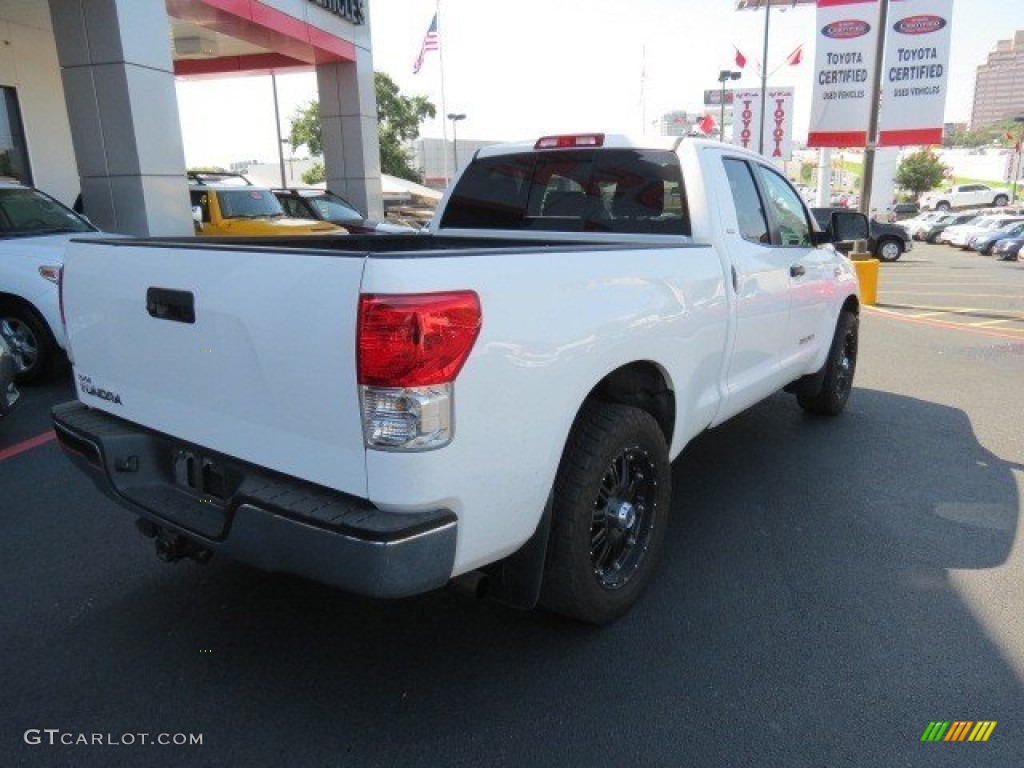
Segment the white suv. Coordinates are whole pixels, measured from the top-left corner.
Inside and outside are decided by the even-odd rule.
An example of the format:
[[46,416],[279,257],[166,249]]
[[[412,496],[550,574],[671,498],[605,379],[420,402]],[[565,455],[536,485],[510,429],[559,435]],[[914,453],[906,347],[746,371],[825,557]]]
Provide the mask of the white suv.
[[19,383],[31,383],[41,380],[52,368],[65,344],[58,303],[57,283],[67,244],[73,236],[98,232],[89,222],[46,194],[14,182],[0,181],[0,332],[10,349]]

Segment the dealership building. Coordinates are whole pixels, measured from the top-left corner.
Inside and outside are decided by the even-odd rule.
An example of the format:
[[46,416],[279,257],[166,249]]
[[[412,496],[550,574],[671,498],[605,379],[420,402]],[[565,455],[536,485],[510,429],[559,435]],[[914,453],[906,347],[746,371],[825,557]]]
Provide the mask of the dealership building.
[[175,78],[212,78],[315,70],[323,134],[323,151],[328,187],[377,216],[381,215],[380,165],[368,10],[366,0],[0,0],[0,174],[35,186],[70,204],[81,193],[86,215],[103,230],[140,235],[176,235],[193,233]]

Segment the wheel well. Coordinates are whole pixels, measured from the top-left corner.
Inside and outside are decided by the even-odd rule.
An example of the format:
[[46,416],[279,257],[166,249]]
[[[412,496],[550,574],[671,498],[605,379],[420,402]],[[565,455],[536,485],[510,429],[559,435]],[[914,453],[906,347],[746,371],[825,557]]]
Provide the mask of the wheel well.
[[17,295],[8,293],[0,292],[0,311],[5,307],[19,308],[33,316],[47,335],[50,343],[55,344],[56,342],[53,333],[45,319],[32,303]]
[[856,296],[848,296],[841,309],[841,312],[849,312],[855,315],[859,315],[860,307],[859,301]]
[[631,363],[610,373],[595,386],[588,395],[587,400],[614,403],[636,407],[649,413],[657,422],[665,436],[666,444],[671,445],[675,423],[676,407],[674,391],[669,387],[664,372],[654,363],[648,361]]

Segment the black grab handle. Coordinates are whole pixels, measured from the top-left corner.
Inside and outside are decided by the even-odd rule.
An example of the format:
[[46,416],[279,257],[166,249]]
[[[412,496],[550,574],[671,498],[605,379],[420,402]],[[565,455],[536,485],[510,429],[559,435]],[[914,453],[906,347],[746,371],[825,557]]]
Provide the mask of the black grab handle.
[[195,324],[195,317],[194,296],[192,292],[165,288],[148,287],[146,297],[146,308],[149,316],[159,319],[191,324]]

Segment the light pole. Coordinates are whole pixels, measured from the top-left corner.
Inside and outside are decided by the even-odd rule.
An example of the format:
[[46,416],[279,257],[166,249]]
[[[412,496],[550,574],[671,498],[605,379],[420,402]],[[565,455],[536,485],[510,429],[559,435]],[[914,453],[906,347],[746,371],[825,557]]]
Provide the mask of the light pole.
[[742,73],[740,72],[728,70],[720,70],[718,80],[721,84],[720,105],[720,140],[724,143],[725,117],[726,89],[726,83],[731,80],[736,80],[740,78]]
[[457,172],[458,167],[457,150],[457,122],[463,120],[468,116],[463,113],[448,113],[447,118],[452,121],[453,133],[453,177]]
[[271,70],[271,79],[273,95],[274,114],[278,143],[278,148],[280,171],[281,187],[286,189],[287,185],[285,175],[285,169],[283,147],[284,139],[282,138],[279,112],[278,95],[276,81],[276,74]]
[[1021,162],[1022,142],[1024,142],[1024,116],[1017,116],[1013,118],[1016,123],[1021,124],[1021,129],[1019,133],[1015,147],[1016,161],[1011,190],[1011,203],[1016,202],[1017,186],[1017,182],[1020,175],[1021,167]]

